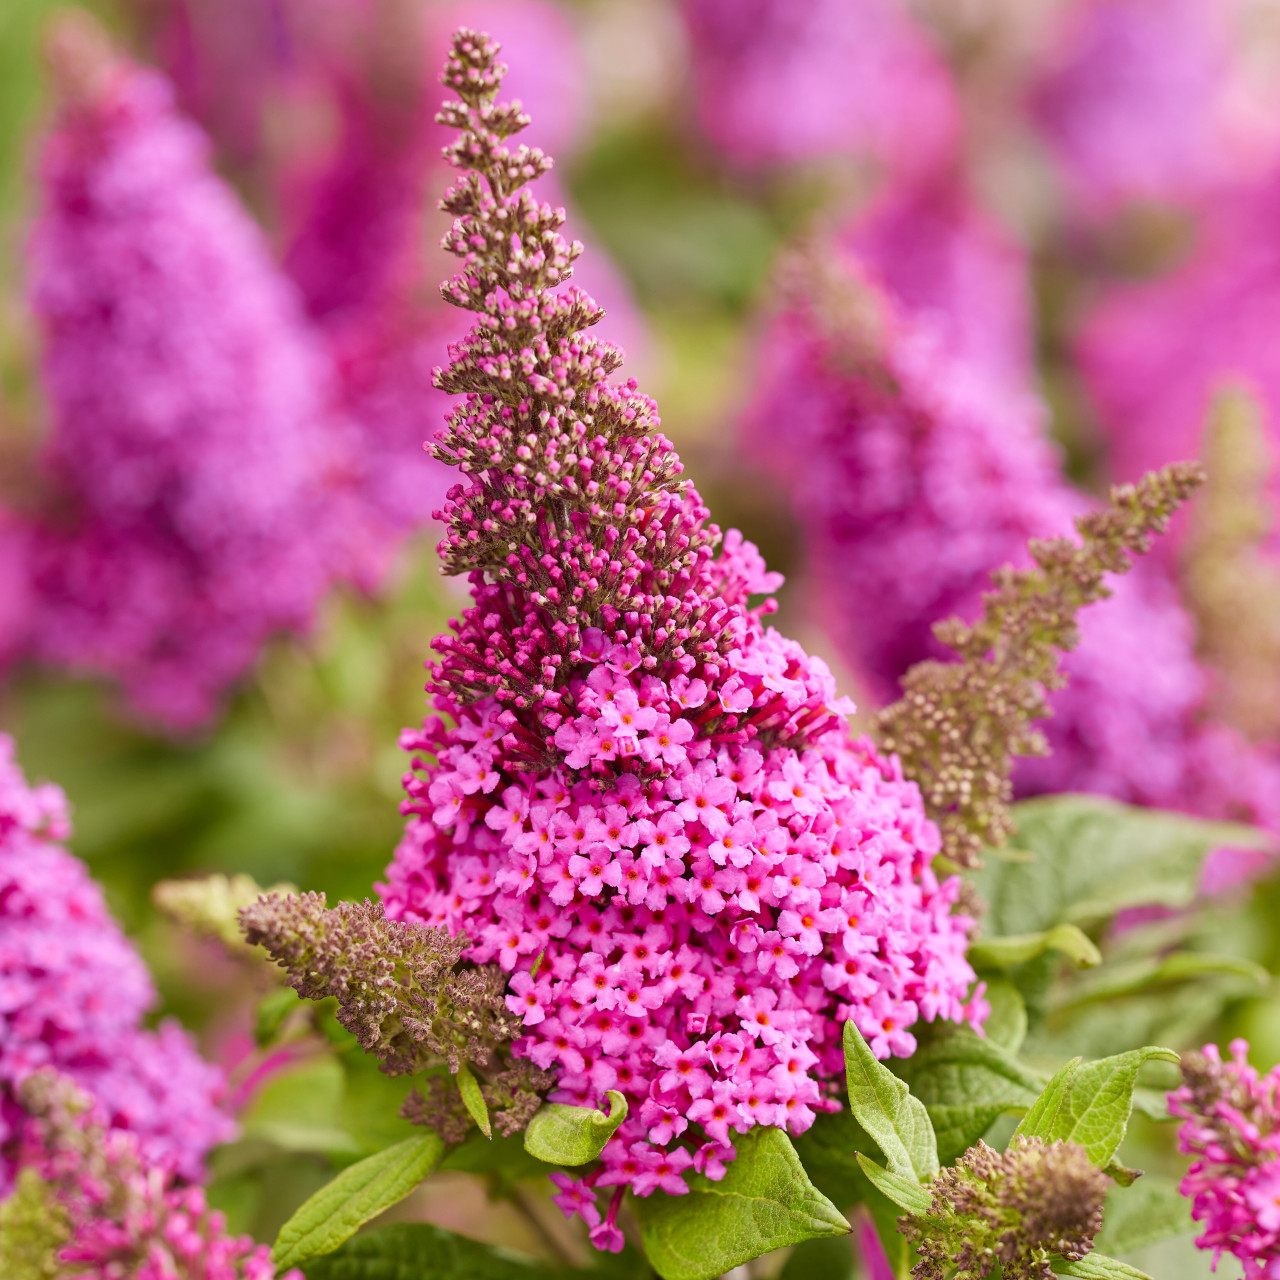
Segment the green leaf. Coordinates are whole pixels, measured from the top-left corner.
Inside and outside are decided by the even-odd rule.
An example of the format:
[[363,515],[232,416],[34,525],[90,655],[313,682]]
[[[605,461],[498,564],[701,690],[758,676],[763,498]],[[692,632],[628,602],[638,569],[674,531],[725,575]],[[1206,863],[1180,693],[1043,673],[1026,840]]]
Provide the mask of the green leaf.
[[331,1121],[342,1109],[346,1083],[342,1066],[332,1055],[324,1054],[283,1069],[273,1075],[262,1085],[242,1120],[242,1136],[247,1139],[258,1139],[288,1151],[312,1152],[339,1157],[358,1155],[363,1150],[353,1135]]
[[984,1134],[1001,1114],[1024,1111],[1038,1100],[1045,1080],[992,1040],[978,1036],[970,1028],[940,1023],[937,1029],[922,1033],[916,1053],[910,1058],[894,1063],[894,1072],[926,1108],[936,1136],[938,1157],[942,1164],[951,1163]]
[[640,1226],[646,1256],[664,1280],[711,1280],[739,1265],[778,1248],[812,1238],[846,1234],[852,1229],[833,1204],[811,1184],[790,1141],[779,1128],[756,1126],[736,1141],[737,1154],[718,1183],[697,1175],[689,1178],[690,1192],[684,1196],[668,1196],[660,1193],[631,1202]]
[[1150,1275],[1130,1265],[1097,1253],[1092,1253],[1078,1261],[1068,1261],[1055,1254],[1050,1261],[1057,1275],[1065,1277],[1075,1277],[1079,1280],[1154,1280]]
[[1104,1226],[1094,1243],[1107,1254],[1128,1254],[1163,1240],[1191,1233],[1196,1228],[1190,1213],[1190,1201],[1178,1192],[1177,1185],[1172,1179],[1147,1176],[1129,1189],[1115,1188],[1108,1194],[1104,1216]]
[[1260,965],[1245,958],[1182,950],[1158,959],[1134,961],[1128,964],[1108,966],[1107,970],[1080,983],[1059,1006],[1059,1013],[1066,1013],[1082,1005],[1147,992],[1155,988],[1176,983],[1197,982],[1207,977],[1226,976],[1246,979],[1261,989],[1270,983],[1270,974]]
[[346,1168],[317,1193],[308,1199],[282,1227],[272,1250],[272,1259],[280,1271],[336,1249],[364,1224],[408,1195],[439,1162],[445,1147],[440,1136],[428,1130]]
[[998,937],[980,940],[969,948],[968,959],[977,970],[1004,969],[1029,961],[1049,951],[1061,952],[1081,967],[1092,967],[1101,963],[1102,957],[1096,946],[1077,925],[1063,923],[1042,932]]
[[1160,1059],[1177,1062],[1177,1055],[1171,1050],[1155,1046],[1147,1047],[1086,1064],[1077,1058],[1066,1064],[1053,1078],[1015,1130],[1015,1135],[1037,1136],[1049,1141],[1062,1139],[1083,1145],[1092,1163],[1103,1169],[1109,1164],[1124,1137],[1132,1107],[1133,1094],[1139,1070],[1144,1062]]
[[509,1253],[430,1224],[396,1224],[354,1237],[335,1252],[307,1263],[307,1280],[556,1280],[560,1277],[585,1276],[593,1273],[557,1265],[553,1268],[524,1261]]
[[990,1012],[984,1024],[986,1038],[1012,1054],[1016,1054],[1026,1037],[1028,1026],[1028,1016],[1026,1003],[1020,991],[1008,978],[1000,977],[988,981],[985,997],[990,1005]]
[[627,1117],[628,1105],[624,1095],[611,1089],[606,1095],[610,1105],[608,1116],[599,1109],[547,1103],[533,1116],[525,1130],[524,1145],[528,1153],[549,1164],[571,1166],[585,1164],[597,1158],[616,1129]]
[[850,1018],[845,1022],[844,1045],[848,1091],[853,1115],[884,1153],[889,1171],[918,1180],[934,1176],[939,1168],[937,1145],[931,1121],[923,1104],[911,1095],[909,1088],[877,1059]]
[[932,1200],[930,1192],[912,1179],[904,1177],[882,1167],[865,1155],[857,1153],[857,1161],[865,1175],[879,1191],[907,1212],[920,1216],[928,1213]]
[[258,1002],[255,1011],[254,1038],[258,1047],[263,1048],[274,1042],[284,1022],[300,1005],[299,997],[291,987],[284,986],[271,991]]
[[469,1113],[486,1139],[492,1139],[492,1130],[486,1104],[479,1085],[465,1061],[460,1065],[455,1077],[460,1094]]
[[1046,930],[1061,922],[1083,924],[1108,918],[1125,907],[1154,904],[1183,908],[1196,897],[1203,858],[1211,849],[1226,845],[1270,849],[1275,840],[1256,829],[1130,806],[1093,796],[1057,795],[1022,802],[1014,807],[1018,847],[1036,855],[1031,862],[990,861],[972,879],[989,908],[984,923],[993,938]]

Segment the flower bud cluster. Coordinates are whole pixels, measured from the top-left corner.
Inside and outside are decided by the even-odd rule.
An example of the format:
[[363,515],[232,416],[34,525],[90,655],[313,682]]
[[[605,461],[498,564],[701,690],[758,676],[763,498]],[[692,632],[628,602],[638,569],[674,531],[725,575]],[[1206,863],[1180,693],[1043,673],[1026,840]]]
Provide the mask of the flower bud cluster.
[[955,1165],[942,1170],[932,1185],[932,1201],[927,1215],[909,1215],[900,1220],[900,1229],[916,1246],[919,1258],[911,1273],[919,1280],[982,1280],[994,1274],[1009,1280],[1053,1280],[1052,1254],[1075,1262],[1087,1255],[1102,1224],[1103,1205],[1110,1180],[1091,1163],[1084,1148],[1076,1143],[1018,1136],[1008,1150],[1000,1154],[980,1140]]
[[[288,982],[304,999],[336,998],[338,1020],[391,1076],[413,1074],[444,1064],[455,1075],[464,1065],[476,1067],[482,1078],[481,1088],[502,1132],[523,1129],[552,1080],[528,1061],[512,1061],[508,1045],[520,1032],[520,1015],[507,1009],[505,973],[496,965],[476,965],[463,960],[469,944],[465,935],[387,919],[382,904],[341,902],[329,910],[322,892],[283,897],[272,892],[240,910],[240,923],[247,943],[262,946],[286,973]],[[414,1095],[406,1106],[407,1118],[437,1127],[448,1142],[462,1139],[471,1122],[456,1090],[446,1081],[430,1081],[425,1098]]]
[[[919,1019],[981,1020],[986,1009],[964,956],[968,918],[954,913],[959,882],[939,883],[930,867],[939,835],[895,760],[852,738],[828,668],[761,622],[780,579],[735,531],[721,539],[635,383],[609,384],[621,354],[583,334],[600,310],[565,281],[579,250],[559,237],[563,214],[534,203],[522,186],[548,167],[541,153],[506,145],[525,120],[517,108],[496,103],[496,45],[467,29],[457,34],[444,80],[459,97],[440,117],[463,131],[448,156],[464,173],[444,203],[457,219],[445,243],[464,263],[443,296],[479,314],[438,385],[463,395],[435,449],[468,477],[451,491],[442,554],[452,570],[469,573],[474,605],[440,642],[430,685],[437,714],[401,740],[415,758],[406,780],[408,829],[381,890],[390,916],[469,936],[469,958],[511,974],[506,1003],[525,1031],[512,1052],[557,1076],[555,1100],[599,1107],[610,1089],[628,1097],[629,1115],[561,1207],[586,1214],[599,1247],[617,1247],[616,1206],[622,1192],[683,1194],[690,1167],[719,1178],[734,1155],[733,1137],[760,1123],[803,1132],[819,1111],[837,1109],[841,1023],[852,1016],[879,1055],[911,1053]],[[594,1185],[618,1188],[605,1219],[594,1208]]]

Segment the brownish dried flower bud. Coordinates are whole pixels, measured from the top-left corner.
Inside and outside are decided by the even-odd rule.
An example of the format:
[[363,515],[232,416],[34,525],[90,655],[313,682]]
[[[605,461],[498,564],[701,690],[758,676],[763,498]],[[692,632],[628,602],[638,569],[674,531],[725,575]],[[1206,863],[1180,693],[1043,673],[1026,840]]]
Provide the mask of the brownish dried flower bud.
[[1187,603],[1197,623],[1199,656],[1220,676],[1213,697],[1213,710],[1254,741],[1274,737],[1280,726],[1280,571],[1265,548],[1276,521],[1267,492],[1272,460],[1260,408],[1251,396],[1239,389],[1227,389],[1218,396],[1211,411],[1202,451],[1209,479],[1192,522],[1183,554],[1182,579]]
[[980,1141],[952,1167],[942,1170],[934,1182],[932,1202],[927,1216],[908,1215],[899,1220],[899,1228],[917,1247],[919,1258],[911,1273],[919,1280],[984,1280],[999,1268],[1005,1280],[1053,1280],[1052,1255],[1078,1261],[1090,1251],[1101,1225],[1108,1178],[1090,1162],[1084,1148],[1075,1143],[1018,1137],[1007,1151],[1000,1154]]
[[[462,958],[469,942],[442,929],[388,920],[381,903],[341,903],[329,910],[322,892],[291,896],[267,895],[240,911],[240,923],[248,943],[263,946],[285,971],[289,983],[304,999],[337,999],[337,1019],[390,1075],[412,1074],[443,1065],[455,1075],[464,1063],[473,1067],[495,1126],[505,1135],[522,1130],[550,1087],[554,1078],[510,1054],[510,1042],[521,1034],[521,1019],[506,1008],[506,976],[497,965],[478,966]],[[426,1084],[426,1096],[410,1095],[402,1115],[436,1129],[446,1141],[460,1141],[472,1122],[452,1082],[433,1075]]]
[[1111,491],[1111,508],[1078,518],[1079,545],[1066,537],[1031,541],[1030,550],[1037,567],[1020,571],[1006,567],[992,574],[996,589],[985,596],[983,615],[970,627],[953,617],[935,626],[936,637],[958,654],[960,662],[917,662],[903,678],[904,697],[878,714],[876,726],[882,749],[899,755],[905,774],[919,784],[928,810],[942,831],[944,855],[963,868],[979,866],[981,849],[1003,845],[1011,833],[1012,767],[1014,757],[1044,754],[1048,748],[1032,723],[1049,715],[1046,693],[1065,684],[1057,656],[1077,644],[1076,615],[1081,608],[1108,596],[1103,574],[1124,572],[1203,480],[1204,473],[1197,463],[1175,464]]

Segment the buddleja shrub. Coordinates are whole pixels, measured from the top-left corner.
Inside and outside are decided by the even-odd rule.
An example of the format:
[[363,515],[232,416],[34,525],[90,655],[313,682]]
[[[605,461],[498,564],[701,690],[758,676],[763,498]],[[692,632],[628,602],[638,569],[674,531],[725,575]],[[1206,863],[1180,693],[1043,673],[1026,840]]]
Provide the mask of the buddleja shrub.
[[[847,1272],[852,1214],[873,1222],[894,1273],[923,1279],[1141,1276],[1111,1255],[1190,1228],[1184,1200],[1119,1160],[1132,1108],[1167,1118],[1156,1073],[1178,1057],[1154,1042],[1197,1035],[1228,1001],[1265,978],[1252,966],[1192,945],[1199,867],[1210,848],[1260,843],[1257,833],[1071,795],[1012,806],[1012,760],[1045,750],[1035,729],[1081,608],[1105,596],[1104,574],[1123,572],[1200,482],[1197,468],[1178,465],[1113,492],[1111,507],[1078,521],[1079,538],[1032,543],[1032,569],[1001,571],[978,622],[938,628],[956,659],[914,667],[871,738],[855,739],[826,666],[764,624],[779,580],[738,533],[718,531],[635,381],[611,382],[622,353],[589,335],[602,310],[568,282],[582,247],[560,237],[564,216],[529,191],[552,161],[510,141],[529,121],[517,105],[496,101],[504,69],[489,38],[465,29],[454,37],[441,122],[459,131],[445,155],[462,174],[441,205],[456,218],[443,244],[461,263],[442,296],[476,317],[436,384],[461,397],[433,451],[462,474],[443,510],[445,571],[469,577],[471,604],[436,643],[430,719],[408,735],[407,830],[377,902],[328,904],[320,893],[259,892],[241,879],[160,892],[169,913],[249,956],[268,954],[287,982],[260,1002],[258,1037],[264,1056],[297,1054],[296,1064],[264,1087],[222,1172],[229,1185],[268,1150],[320,1154],[345,1167],[284,1223],[268,1261],[242,1240],[227,1245],[221,1271],[203,1270],[199,1244],[222,1226],[164,1186],[152,1196],[195,1244],[156,1275],[260,1278],[301,1265],[309,1280],[538,1276],[539,1270],[434,1226],[364,1227],[440,1168],[484,1172],[499,1195],[529,1176],[550,1176],[558,1205],[623,1274],[707,1280],[785,1246]],[[1236,1104],[1254,1118],[1249,1187],[1263,1194],[1274,1087],[1210,1056],[1193,1061],[1176,1099],[1198,1199],[1213,1199],[1215,1248],[1272,1249],[1229,1218],[1233,1184],[1216,1161]],[[86,1200],[81,1182],[25,1179],[0,1213],[0,1254],[34,1275],[57,1274],[56,1241],[109,1238],[122,1209]],[[96,1123],[41,1122],[52,1081],[32,1095],[31,1132],[50,1171],[70,1146],[86,1170],[104,1160]],[[1119,912],[1155,904],[1176,912],[1174,929],[1107,931]]]

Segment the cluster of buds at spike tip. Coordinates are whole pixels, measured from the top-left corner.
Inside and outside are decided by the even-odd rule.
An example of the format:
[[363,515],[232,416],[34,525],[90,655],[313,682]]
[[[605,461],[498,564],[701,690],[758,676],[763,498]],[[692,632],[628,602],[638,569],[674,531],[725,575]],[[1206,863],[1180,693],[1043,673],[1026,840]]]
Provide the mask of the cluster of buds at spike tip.
[[1195,1244],[1215,1253],[1215,1265],[1225,1252],[1242,1262],[1246,1280],[1260,1280],[1277,1274],[1280,1267],[1280,1067],[1263,1076],[1247,1062],[1248,1043],[1238,1039],[1230,1044],[1231,1059],[1224,1061],[1216,1044],[1182,1056],[1183,1085],[1169,1096],[1169,1113],[1184,1121],[1179,1131],[1179,1149],[1194,1158],[1178,1190],[1192,1201],[1192,1216],[1205,1227]]
[[[0,1259],[7,1280],[38,1280],[76,1276],[149,1280],[274,1280],[276,1273],[266,1246],[227,1233],[224,1215],[209,1208],[202,1187],[178,1184],[170,1167],[146,1163],[134,1134],[105,1128],[91,1099],[65,1077],[47,1068],[28,1076],[18,1093],[24,1111],[18,1189],[0,1212]],[[282,1275],[278,1280],[303,1280],[296,1270]]]
[[1053,1280],[1052,1255],[1076,1262],[1088,1254],[1102,1224],[1103,1204],[1110,1180],[1091,1163],[1084,1148],[1075,1143],[1020,1136],[1001,1154],[980,1141],[953,1166],[942,1170],[932,1185],[932,1201],[927,1215],[908,1215],[898,1221],[901,1231],[915,1244],[919,1258],[911,1272],[919,1280],[982,1280],[996,1273],[1006,1280]]
[[[542,767],[562,759],[555,732],[576,710],[570,683],[582,670],[594,638],[633,649],[640,674],[706,680],[726,674],[724,656],[740,639],[748,601],[725,557],[716,558],[721,535],[659,427],[656,405],[632,381],[607,381],[623,360],[620,350],[585,333],[604,313],[586,293],[564,285],[583,246],[560,236],[565,211],[540,204],[525,187],[553,164],[540,150],[507,144],[529,121],[518,106],[494,101],[505,69],[496,59],[497,44],[465,28],[457,34],[442,80],[458,99],[445,104],[437,119],[461,132],[445,156],[462,174],[440,205],[456,218],[442,245],[462,261],[461,271],[441,288],[446,302],[476,312],[476,328],[450,348],[451,364],[435,374],[437,388],[464,396],[433,445],[434,456],[465,473],[438,515],[448,526],[440,547],[445,573],[469,574],[475,603],[435,645],[441,658],[432,668],[432,692],[462,704],[493,695],[502,706],[507,752],[527,756],[526,767]],[[730,742],[804,733],[796,724],[761,726],[725,707],[703,731]],[[655,775],[666,771],[659,759],[633,765]],[[771,577],[749,589],[769,592],[781,580]]]
[[920,786],[927,810],[942,831],[944,855],[958,866],[977,867],[983,847],[1001,847],[1013,831],[1011,774],[1014,757],[1044,754],[1048,747],[1032,723],[1049,715],[1046,692],[1064,686],[1058,655],[1077,642],[1076,616],[1082,607],[1108,597],[1104,574],[1124,572],[1205,478],[1198,463],[1175,464],[1111,491],[1111,507],[1077,518],[1080,544],[1066,537],[1032,541],[1029,547],[1036,567],[1020,571],[1007,567],[993,574],[995,589],[984,597],[984,613],[972,627],[953,617],[935,626],[935,636],[958,654],[960,662],[924,661],[910,668],[903,680],[903,698],[880,712],[876,724],[881,749],[899,755],[904,773]]
[[[285,972],[287,982],[306,1000],[336,999],[338,1021],[379,1064],[386,1075],[399,1076],[439,1070],[476,1075],[494,1124],[505,1134],[521,1130],[541,1103],[553,1079],[528,1061],[512,1059],[511,1042],[521,1035],[521,1018],[506,1007],[506,975],[498,965],[478,965],[462,959],[469,945],[466,935],[451,936],[446,930],[386,919],[382,904],[341,902],[327,909],[323,892],[290,896],[266,895],[240,911],[241,928],[249,945],[261,945]],[[471,1122],[457,1090],[429,1076],[425,1096],[411,1095],[404,1112],[406,1118],[437,1128],[446,1141],[460,1141]]]

